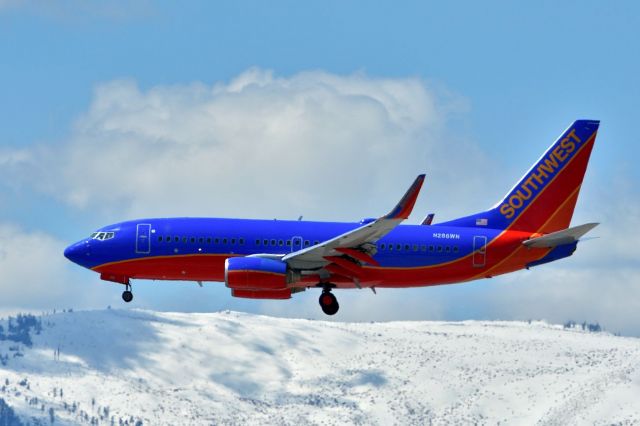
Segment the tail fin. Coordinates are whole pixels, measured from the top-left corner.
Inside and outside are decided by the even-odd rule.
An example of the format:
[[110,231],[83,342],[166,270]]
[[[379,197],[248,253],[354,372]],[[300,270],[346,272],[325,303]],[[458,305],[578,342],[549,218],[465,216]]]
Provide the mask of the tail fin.
[[568,228],[570,223],[600,122],[593,120],[576,120],[552,145],[500,202],[490,210],[444,223],[451,226],[484,227],[519,230],[543,233],[549,233]]

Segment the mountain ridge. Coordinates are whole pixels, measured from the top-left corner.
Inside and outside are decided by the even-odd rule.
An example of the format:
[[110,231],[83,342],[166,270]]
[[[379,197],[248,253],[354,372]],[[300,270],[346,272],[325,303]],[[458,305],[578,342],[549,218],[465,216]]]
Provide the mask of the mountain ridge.
[[[640,404],[634,396],[640,394],[640,339],[580,331],[542,322],[474,321],[451,322],[408,321],[348,323],[279,318],[228,311],[213,313],[176,313],[111,309],[38,315],[41,331],[31,328],[31,346],[11,340],[0,341],[0,355],[8,358],[0,368],[0,396],[25,423],[54,424],[364,424],[524,423],[529,424],[640,423]],[[8,319],[0,322],[8,330]]]

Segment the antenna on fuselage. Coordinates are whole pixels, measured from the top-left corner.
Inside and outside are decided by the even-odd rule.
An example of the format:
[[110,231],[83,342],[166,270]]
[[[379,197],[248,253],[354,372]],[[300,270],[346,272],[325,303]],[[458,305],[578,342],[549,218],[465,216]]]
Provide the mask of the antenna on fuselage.
[[304,218],[303,217],[301,214],[298,218],[298,221],[300,221]]

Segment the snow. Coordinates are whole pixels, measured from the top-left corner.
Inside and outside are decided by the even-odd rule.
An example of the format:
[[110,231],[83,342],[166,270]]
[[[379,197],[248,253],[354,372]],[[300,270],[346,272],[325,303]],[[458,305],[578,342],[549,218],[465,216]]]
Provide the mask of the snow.
[[[579,331],[539,322],[419,322],[347,323],[277,318],[232,312],[200,314],[166,313],[136,310],[103,310],[42,315],[43,331],[38,335],[32,333],[33,347],[0,340],[0,354],[11,356],[5,366],[0,365],[0,396],[25,420],[36,418],[49,425],[49,407],[53,407],[57,424],[90,424],[92,416],[100,425],[123,422],[149,424],[376,424],[380,425],[403,424],[640,424],[640,339]],[[18,384],[25,378],[29,386]]]

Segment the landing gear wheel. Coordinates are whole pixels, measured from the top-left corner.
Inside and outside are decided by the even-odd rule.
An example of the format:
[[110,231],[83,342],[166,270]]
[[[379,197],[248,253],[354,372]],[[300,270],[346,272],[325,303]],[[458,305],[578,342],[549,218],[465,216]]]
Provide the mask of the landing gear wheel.
[[328,315],[333,315],[337,313],[339,309],[339,305],[337,300],[335,296],[331,292],[327,291],[323,291],[319,299],[319,303],[324,313]]
[[122,299],[126,302],[128,303],[132,301],[133,297],[133,295],[130,289],[131,289],[131,285],[127,285],[126,289],[122,294]]

